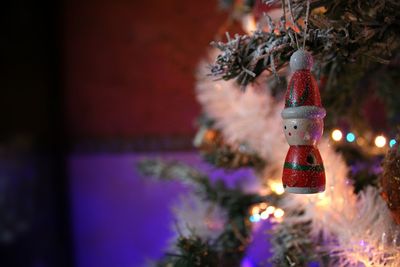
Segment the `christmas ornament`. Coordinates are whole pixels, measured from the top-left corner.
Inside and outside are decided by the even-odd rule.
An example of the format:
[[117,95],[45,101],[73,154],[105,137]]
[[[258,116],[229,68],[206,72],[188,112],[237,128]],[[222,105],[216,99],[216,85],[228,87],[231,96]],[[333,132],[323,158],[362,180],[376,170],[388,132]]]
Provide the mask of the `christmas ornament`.
[[381,179],[381,197],[385,200],[394,220],[398,224],[400,224],[400,154],[399,145],[397,144],[391,148],[387,154],[383,162],[383,173]]
[[323,133],[323,119],[327,113],[323,107],[322,108],[319,90],[316,82],[310,71],[313,61],[311,54],[303,50],[297,50],[291,57],[290,62],[290,66],[294,73],[289,83],[285,98],[285,108],[281,113],[283,120],[284,133],[287,141],[290,147],[285,160],[282,179],[283,185],[286,192],[302,194],[317,193],[325,190],[325,175],[323,162],[318,149],[316,146]]

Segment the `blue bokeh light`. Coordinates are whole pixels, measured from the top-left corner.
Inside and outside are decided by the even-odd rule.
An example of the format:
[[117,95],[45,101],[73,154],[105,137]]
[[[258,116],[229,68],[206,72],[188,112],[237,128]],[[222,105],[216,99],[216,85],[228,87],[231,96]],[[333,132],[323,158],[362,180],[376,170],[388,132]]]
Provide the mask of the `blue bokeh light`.
[[351,142],[355,141],[356,138],[354,134],[350,132],[350,134],[349,132],[346,136],[346,140],[349,142]]
[[250,216],[249,220],[254,223],[257,222],[259,222],[261,218],[259,214],[254,214]]
[[397,143],[395,139],[391,139],[389,143],[389,146],[392,147]]

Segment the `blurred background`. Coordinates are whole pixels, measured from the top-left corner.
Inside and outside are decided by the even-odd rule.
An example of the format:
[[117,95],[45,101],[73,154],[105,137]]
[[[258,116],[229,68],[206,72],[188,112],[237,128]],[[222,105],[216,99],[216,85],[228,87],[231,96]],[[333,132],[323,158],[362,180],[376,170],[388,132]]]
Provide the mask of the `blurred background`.
[[178,184],[159,185],[138,179],[135,169],[135,162],[146,154],[181,159],[197,165],[199,158],[192,150],[192,138],[195,132],[194,121],[200,110],[194,96],[194,74],[197,63],[205,53],[218,28],[226,18],[227,14],[219,10],[216,1],[151,0],[147,1],[122,0],[40,1],[17,0],[3,3],[1,9],[0,38],[1,78],[0,115],[1,119],[0,152],[0,265],[4,267],[20,266],[29,267],[71,266],[86,267],[107,267],[143,266],[148,259],[160,257],[170,235],[171,218],[167,205],[182,188]]

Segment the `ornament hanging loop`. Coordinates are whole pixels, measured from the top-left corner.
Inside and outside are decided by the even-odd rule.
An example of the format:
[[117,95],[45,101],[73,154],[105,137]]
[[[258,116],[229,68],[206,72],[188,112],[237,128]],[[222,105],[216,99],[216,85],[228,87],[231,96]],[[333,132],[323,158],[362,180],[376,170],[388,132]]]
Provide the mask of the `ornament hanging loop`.
[[[290,17],[292,21],[293,27],[297,27],[295,22],[293,13],[291,4],[291,0],[288,0],[288,7],[290,15]],[[295,35],[295,38],[297,49],[299,49],[299,45],[298,38],[296,30],[294,31]],[[285,14],[285,10],[284,8],[284,12]]]
[[307,37],[307,33],[309,21],[310,5],[310,0],[308,0],[307,3],[306,15],[305,20],[304,36],[303,39],[303,50],[305,49],[305,45]]

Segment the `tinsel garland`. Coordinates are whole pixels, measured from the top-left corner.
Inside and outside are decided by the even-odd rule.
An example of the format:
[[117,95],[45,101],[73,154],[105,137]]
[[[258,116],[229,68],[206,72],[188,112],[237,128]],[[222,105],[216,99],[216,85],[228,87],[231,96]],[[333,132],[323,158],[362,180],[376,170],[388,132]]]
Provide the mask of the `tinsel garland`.
[[[343,201],[343,197],[346,193],[336,190],[332,193],[341,195],[321,198],[317,196],[313,199],[302,199],[276,195],[272,192],[263,197],[257,194],[244,193],[240,188],[228,189],[223,183],[211,183],[208,177],[185,165],[174,162],[165,162],[154,160],[145,160],[140,163],[139,167],[143,174],[169,180],[175,178],[179,179],[193,187],[203,203],[211,202],[216,204],[226,212],[228,222],[219,235],[212,239],[196,234],[196,227],[187,234],[180,233],[173,246],[156,266],[239,266],[251,237],[251,225],[248,219],[249,210],[254,204],[266,201],[285,208],[286,214],[283,222],[274,226],[271,231],[272,237],[271,241],[274,249],[274,256],[270,261],[276,266],[305,266],[311,262],[318,262],[324,266],[357,266],[361,263],[367,266],[391,266],[396,267],[400,262],[399,247],[400,229],[391,223],[391,219],[384,207],[384,203],[379,197],[376,190],[368,189],[360,194],[360,198],[355,205],[348,201]],[[326,208],[330,201],[342,207],[331,206],[332,211]],[[190,225],[189,221],[181,223]],[[349,211],[352,206],[355,210]]]
[[310,237],[311,221],[303,221],[305,222],[289,223],[283,222],[274,226],[270,232],[271,234],[271,241],[274,254],[270,261],[275,266],[285,267],[300,266],[306,266],[310,261],[318,258],[318,252],[313,241]]
[[[299,225],[306,222],[311,222],[311,226],[307,231],[308,238],[313,242],[313,246],[318,246],[320,252],[310,257],[303,253],[294,253],[297,251],[285,246],[285,242],[276,242],[274,259],[280,259],[276,265],[294,262],[327,262],[333,266],[344,266],[358,262],[369,264],[385,263],[389,266],[396,266],[400,258],[394,257],[396,249],[392,241],[397,239],[395,231],[386,213],[382,211],[382,201],[376,198],[377,190],[368,188],[365,182],[357,186],[357,191],[363,190],[359,193],[360,199],[355,195],[351,181],[346,179],[349,173],[346,165],[343,160],[330,146],[329,142],[325,139],[321,144],[321,153],[326,160],[326,169],[329,182],[326,193],[316,196],[299,197],[293,196],[284,196],[278,205],[287,211],[296,207],[298,211],[293,213],[287,212],[283,221],[288,232],[300,236],[296,229],[300,229]],[[269,95],[268,88],[259,91],[251,84],[244,94],[235,89],[235,83],[219,81],[215,82],[208,78],[204,78],[204,72],[200,72],[197,87],[198,97],[206,113],[215,120],[215,125],[219,126],[225,139],[229,143],[239,143],[245,140],[267,163],[266,167],[260,178],[265,180],[274,179],[281,171],[283,137],[279,122],[279,113],[274,110],[280,106]],[[366,175],[356,171],[354,178],[360,179]],[[272,239],[279,238],[280,231],[273,231]],[[364,250],[367,246],[372,253],[367,255]],[[290,261],[283,258],[290,251]],[[260,192],[271,192],[260,188]],[[269,188],[268,180],[264,185]]]
[[239,266],[244,255],[245,249],[250,242],[251,224],[248,219],[249,215],[249,208],[254,204],[266,201],[270,203],[277,203],[280,197],[276,195],[271,195],[267,197],[263,197],[255,193],[246,193],[238,188],[229,188],[221,181],[214,183],[210,181],[209,177],[186,165],[176,162],[165,162],[157,160],[144,160],[138,164],[138,169],[142,174],[164,180],[170,180],[177,179],[191,186],[196,194],[205,202],[213,203],[227,213],[227,221],[223,230],[219,235],[212,239],[197,235],[195,229],[188,234],[184,235],[178,230],[179,236],[172,247],[172,251],[166,252],[165,256],[161,261],[157,263],[157,266],[177,266],[181,267],[202,266],[219,266],[224,267]]

